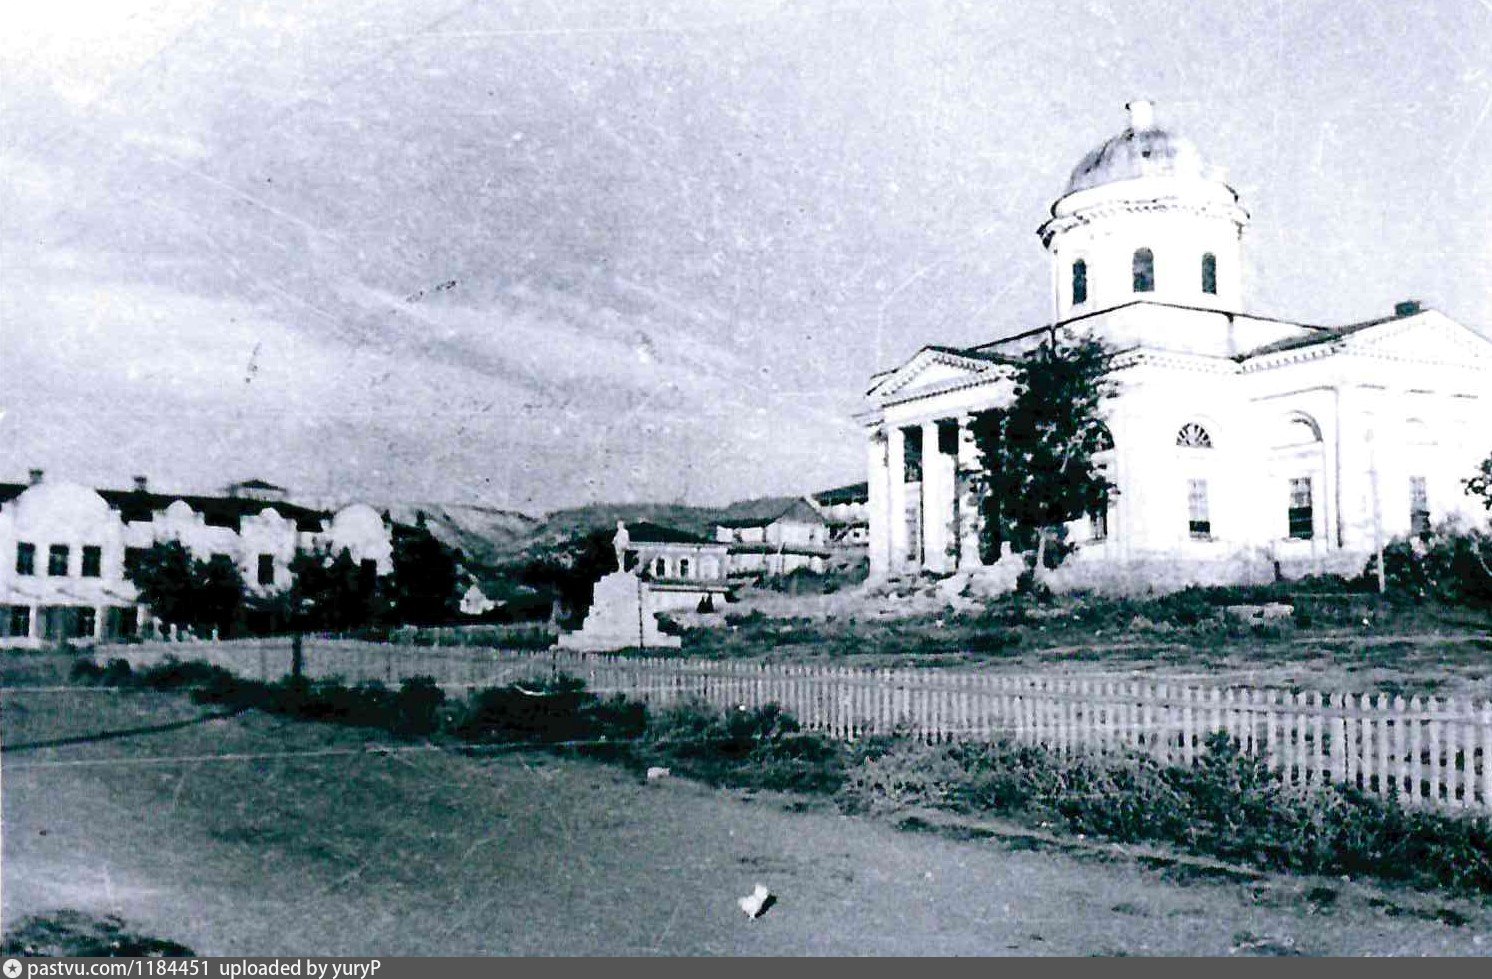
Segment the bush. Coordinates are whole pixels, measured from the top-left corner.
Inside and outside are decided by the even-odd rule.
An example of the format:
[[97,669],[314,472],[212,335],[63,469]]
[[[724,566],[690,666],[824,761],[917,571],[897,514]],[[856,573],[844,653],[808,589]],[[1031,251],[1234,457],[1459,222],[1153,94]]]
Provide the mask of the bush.
[[432,734],[439,729],[441,721],[440,710],[446,699],[445,692],[429,677],[413,677],[403,681],[394,699],[392,731],[403,736],[422,736]]
[[96,917],[70,908],[41,915],[32,915],[21,920],[0,940],[0,955],[36,957],[188,957],[194,954],[190,948],[177,942],[127,931],[125,921],[116,915]]
[[1064,758],[1042,747],[1009,744],[928,746],[904,739],[865,753],[846,777],[839,801],[846,810],[874,812],[912,805],[1054,822],[1068,830],[1126,842],[1149,840],[1177,845],[1196,853],[1245,862],[1273,870],[1323,874],[1353,874],[1476,893],[1492,893],[1492,818],[1447,815],[1428,809],[1405,809],[1394,796],[1386,800],[1345,785],[1308,790],[1291,787],[1262,759],[1244,753],[1224,732],[1215,732],[1193,766],[1164,766],[1148,755],[1101,756],[1080,754]]
[[[1420,537],[1396,538],[1383,547],[1384,575],[1388,593],[1395,598],[1416,602],[1432,601],[1478,608],[1492,608],[1492,535],[1483,530],[1464,528],[1452,521],[1446,521]],[[1371,579],[1377,575],[1377,557],[1369,561],[1363,577]]]
[[674,705],[656,715],[648,730],[650,755],[657,761],[666,761],[690,775],[711,783],[770,790],[827,793],[837,791],[844,779],[846,752],[843,744],[821,735],[804,733],[795,718],[774,703],[754,709],[721,710],[695,698]]
[[474,693],[451,731],[464,740],[478,742],[524,741],[542,743],[600,740],[623,740],[639,736],[647,726],[646,706],[619,696],[604,701],[586,690],[583,680],[561,673],[550,679],[487,689]]

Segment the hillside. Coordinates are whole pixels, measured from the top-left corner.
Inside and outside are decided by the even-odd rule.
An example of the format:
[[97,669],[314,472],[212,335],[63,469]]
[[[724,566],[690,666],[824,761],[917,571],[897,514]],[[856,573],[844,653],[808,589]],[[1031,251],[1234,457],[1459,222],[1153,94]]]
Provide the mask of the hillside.
[[636,503],[632,504],[594,504],[554,511],[546,516],[515,549],[514,553],[539,551],[593,532],[614,529],[618,521],[649,521],[706,536],[713,536],[715,522],[726,508],[692,506],[676,504]]
[[471,562],[486,565],[497,565],[509,556],[524,549],[525,543],[541,524],[540,520],[526,514],[492,507],[467,504],[421,503],[396,503],[386,508],[395,521],[412,526],[417,524],[419,516],[423,512],[426,526],[435,537],[446,545],[460,549]]

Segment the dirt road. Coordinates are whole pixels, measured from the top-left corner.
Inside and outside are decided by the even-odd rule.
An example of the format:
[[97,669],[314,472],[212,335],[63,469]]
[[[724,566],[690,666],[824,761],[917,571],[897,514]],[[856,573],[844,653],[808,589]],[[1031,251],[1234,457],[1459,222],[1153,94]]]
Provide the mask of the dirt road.
[[[435,751],[388,749],[369,733],[248,714],[130,738],[5,754],[0,770],[4,824],[4,926],[26,914],[65,907],[122,915],[137,931],[183,942],[201,954],[650,954],[993,955],[1101,954],[1492,954],[1492,907],[1378,891],[1336,881],[1216,882],[1149,868],[1130,858],[1086,858],[916,832],[810,805],[802,812],[774,796],[749,798],[680,780],[647,783],[620,768],[531,754],[476,759]],[[5,743],[189,719],[196,710],[182,697],[144,693],[30,693],[9,689],[0,700]],[[765,917],[751,921],[735,905],[759,881],[780,897]]]

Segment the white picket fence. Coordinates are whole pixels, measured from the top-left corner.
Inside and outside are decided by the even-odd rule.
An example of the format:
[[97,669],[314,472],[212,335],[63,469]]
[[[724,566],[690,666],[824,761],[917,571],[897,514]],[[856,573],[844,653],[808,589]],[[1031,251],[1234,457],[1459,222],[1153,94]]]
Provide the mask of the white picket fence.
[[[305,675],[394,685],[411,676],[430,676],[448,690],[495,686],[562,672],[581,678],[597,694],[622,693],[661,707],[694,697],[719,707],[760,707],[775,702],[807,728],[847,740],[897,731],[931,742],[1007,739],[1043,745],[1060,753],[1141,751],[1175,763],[1191,763],[1202,751],[1208,734],[1224,730],[1248,752],[1262,757],[1292,785],[1347,783],[1380,795],[1397,794],[1403,802],[1492,810],[1492,704],[1434,698],[1339,694],[1064,675],[1011,675],[961,670],[867,669],[821,665],[615,656],[564,651],[526,652],[306,640]],[[290,669],[288,640],[258,642],[121,646],[99,651],[106,656],[123,656],[138,668],[172,655],[184,660],[204,659],[251,678],[278,679]]]

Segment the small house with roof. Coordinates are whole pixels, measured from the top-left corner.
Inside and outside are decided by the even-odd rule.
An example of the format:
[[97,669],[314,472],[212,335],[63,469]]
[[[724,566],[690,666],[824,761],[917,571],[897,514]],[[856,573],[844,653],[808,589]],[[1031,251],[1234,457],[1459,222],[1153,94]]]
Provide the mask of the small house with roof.
[[826,520],[828,529],[828,543],[832,546],[844,548],[865,548],[869,541],[868,484],[863,481],[814,494],[809,498]]
[[652,606],[655,610],[694,609],[703,606],[714,607],[727,591],[728,548],[723,544],[683,530],[647,521],[626,522],[618,520],[615,542],[620,570],[636,573],[654,598]]
[[801,497],[771,497],[732,504],[716,522],[716,540],[729,548],[728,574],[733,575],[781,575],[805,568],[814,572],[823,572],[828,558],[828,523],[824,516],[808,499]]

